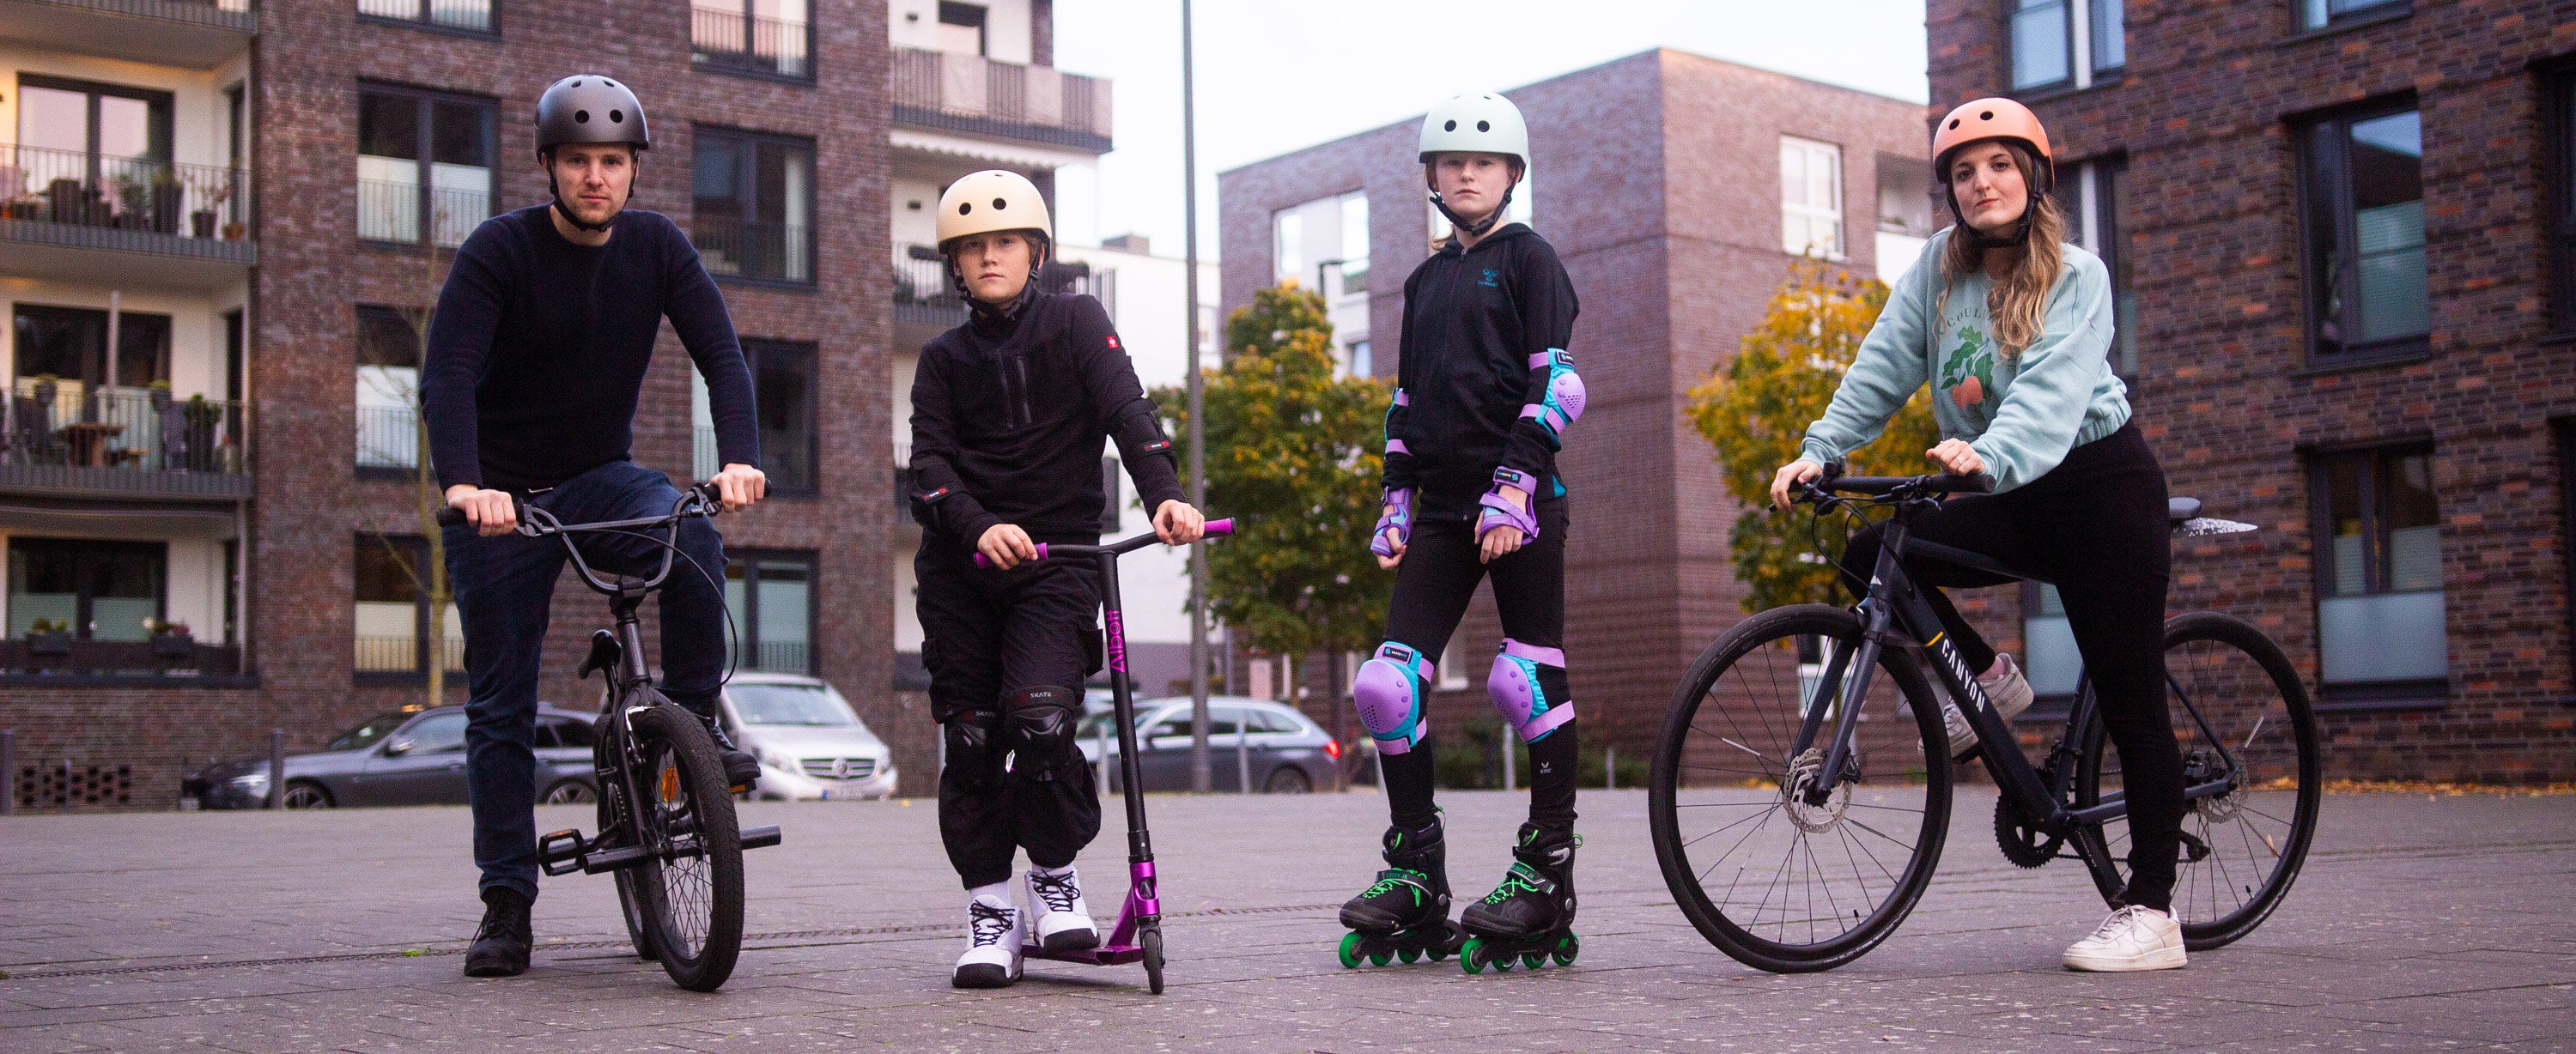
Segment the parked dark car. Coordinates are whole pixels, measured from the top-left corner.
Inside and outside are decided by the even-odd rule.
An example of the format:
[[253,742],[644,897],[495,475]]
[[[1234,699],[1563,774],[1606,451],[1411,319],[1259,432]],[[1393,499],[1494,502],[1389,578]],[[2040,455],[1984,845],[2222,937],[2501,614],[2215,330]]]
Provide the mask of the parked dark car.
[[[1210,697],[1210,739],[1213,786],[1218,791],[1240,791],[1247,769],[1252,788],[1270,793],[1304,793],[1319,788],[1332,789],[1340,750],[1330,735],[1294,708],[1277,702],[1234,696]],[[1148,791],[1184,791],[1190,788],[1191,699],[1184,697],[1141,700],[1135,704],[1144,787]],[[1088,762],[1099,763],[1104,736],[1113,763],[1120,747],[1108,711],[1088,715],[1078,727],[1079,742]],[[1109,787],[1118,787],[1119,766],[1109,766]]]
[[[466,804],[465,749],[466,714],[461,706],[397,711],[370,718],[330,741],[319,751],[286,757],[283,804],[290,809],[394,805]],[[588,802],[596,799],[592,753],[595,715],[539,706],[535,748],[540,801],[551,804]],[[264,808],[269,791],[270,763],[264,756],[216,762],[186,778],[182,791],[205,809]]]

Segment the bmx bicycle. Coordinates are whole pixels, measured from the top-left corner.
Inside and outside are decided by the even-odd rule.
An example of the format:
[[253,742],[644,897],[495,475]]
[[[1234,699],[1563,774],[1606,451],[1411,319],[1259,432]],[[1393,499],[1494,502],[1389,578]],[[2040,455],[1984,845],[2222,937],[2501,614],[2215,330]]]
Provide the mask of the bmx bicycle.
[[[1990,491],[1991,479],[1981,476],[1841,477],[1832,465],[1820,480],[1803,484],[1798,500],[1828,511],[1891,511],[1869,595],[1849,609],[1815,603],[1777,608],[1743,621],[1703,651],[1674,696],[1658,741],[1649,787],[1650,826],[1659,864],[1681,910],[1710,942],[1745,965],[1773,972],[1813,972],[1848,964],[1888,938],[1928,886],[1951,826],[1952,755],[1927,665],[1974,725],[1981,760],[1999,789],[1993,828],[2006,859],[2028,869],[2062,857],[2081,861],[2106,900],[2123,888],[2128,834],[2120,771],[2088,679],[2080,679],[2062,735],[2034,766],[1978,685],[1900,558],[1921,557],[2034,582],[2040,580],[1983,556],[1911,536],[1909,525],[1950,493]],[[2286,655],[2249,622],[2217,611],[2174,615],[2164,625],[2168,707],[2184,763],[2187,806],[2174,908],[2189,950],[2221,947],[2250,933],[2276,908],[2298,874],[2315,828],[2320,798],[2319,733],[2305,688]],[[2177,497],[2168,510],[2176,537],[2249,531],[2253,526],[2199,517],[2200,501]]]
[[[579,676],[600,672],[605,683],[593,754],[599,794],[597,836],[564,829],[539,838],[539,862],[548,875],[613,873],[630,939],[643,959],[657,960],[680,988],[711,992],[724,984],[737,963],[743,932],[742,851],[780,844],[776,825],[740,829],[718,749],[698,716],[668,699],[652,683],[639,631],[638,607],[673,573],[679,522],[717,514],[712,484],[684,489],[670,512],[660,517],[564,525],[541,506],[518,502],[520,536],[559,539],[584,585],[608,599],[613,628],[595,630]],[[586,560],[575,540],[586,533],[642,537],[664,548],[659,568],[649,577],[601,577]],[[466,523],[463,512],[449,507],[438,515],[441,526]]]

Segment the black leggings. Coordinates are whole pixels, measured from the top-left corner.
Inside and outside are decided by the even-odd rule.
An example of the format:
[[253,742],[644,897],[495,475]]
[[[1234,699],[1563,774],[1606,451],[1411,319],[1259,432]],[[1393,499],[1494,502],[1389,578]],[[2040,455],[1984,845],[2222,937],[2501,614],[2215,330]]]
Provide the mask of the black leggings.
[[[2005,494],[1954,497],[1909,528],[1915,537],[1987,556],[2056,584],[2123,773],[2129,811],[2131,876],[2117,903],[2169,910],[2185,803],[2179,748],[2168,718],[2162,632],[2171,562],[2166,478],[2134,421],[2100,440],[2077,447],[2050,473]],[[1984,671],[1995,661],[1995,652],[1937,588],[1923,591],[1970,669]],[[1933,587],[1983,587],[2015,580],[1920,558],[1907,561],[1906,572],[1918,583]],[[1847,588],[1864,594],[1880,550],[1883,524],[1854,536],[1842,560]]]
[[[1482,562],[1472,520],[1422,520],[1414,528],[1398,570],[1387,618],[1387,638],[1426,656],[1442,656],[1479,582],[1489,571],[1505,637],[1524,644],[1557,650],[1563,647],[1565,546],[1568,518],[1565,498],[1538,501],[1535,512],[1540,534],[1521,548],[1488,564]],[[1529,746],[1532,767],[1530,823],[1569,830],[1574,821],[1578,718],[1560,725]],[[1406,753],[1381,756],[1392,822],[1409,829],[1421,829],[1434,819],[1435,744],[1428,734]],[[1482,676],[1487,665],[1470,661],[1466,674]]]

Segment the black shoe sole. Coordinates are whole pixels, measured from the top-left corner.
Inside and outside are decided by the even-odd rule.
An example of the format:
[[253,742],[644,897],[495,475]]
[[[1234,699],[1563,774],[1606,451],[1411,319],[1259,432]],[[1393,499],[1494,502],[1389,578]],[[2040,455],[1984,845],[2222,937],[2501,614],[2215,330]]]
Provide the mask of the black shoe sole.
[[1014,983],[1015,979],[1006,967],[989,964],[977,964],[958,968],[952,972],[952,987],[963,989],[986,989],[1007,987]]
[[1096,929],[1079,928],[1053,934],[1042,941],[1042,947],[1049,952],[1068,952],[1092,949],[1100,945],[1101,939]]
[[514,977],[525,973],[529,968],[529,963],[525,960],[507,961],[479,960],[469,959],[464,968],[464,973],[466,977],[483,978]]

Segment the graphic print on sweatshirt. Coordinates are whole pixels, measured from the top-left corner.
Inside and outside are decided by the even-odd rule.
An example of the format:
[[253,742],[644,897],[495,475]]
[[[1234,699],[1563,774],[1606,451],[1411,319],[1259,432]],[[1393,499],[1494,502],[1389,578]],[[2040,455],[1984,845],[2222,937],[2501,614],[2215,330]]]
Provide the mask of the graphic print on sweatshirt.
[[1980,430],[1990,422],[2001,401],[2001,389],[2008,379],[1999,375],[1994,337],[1985,328],[1987,321],[1983,316],[1984,290],[1973,283],[1967,288],[1955,290],[1936,330],[1934,387],[1962,414],[1974,421]]

